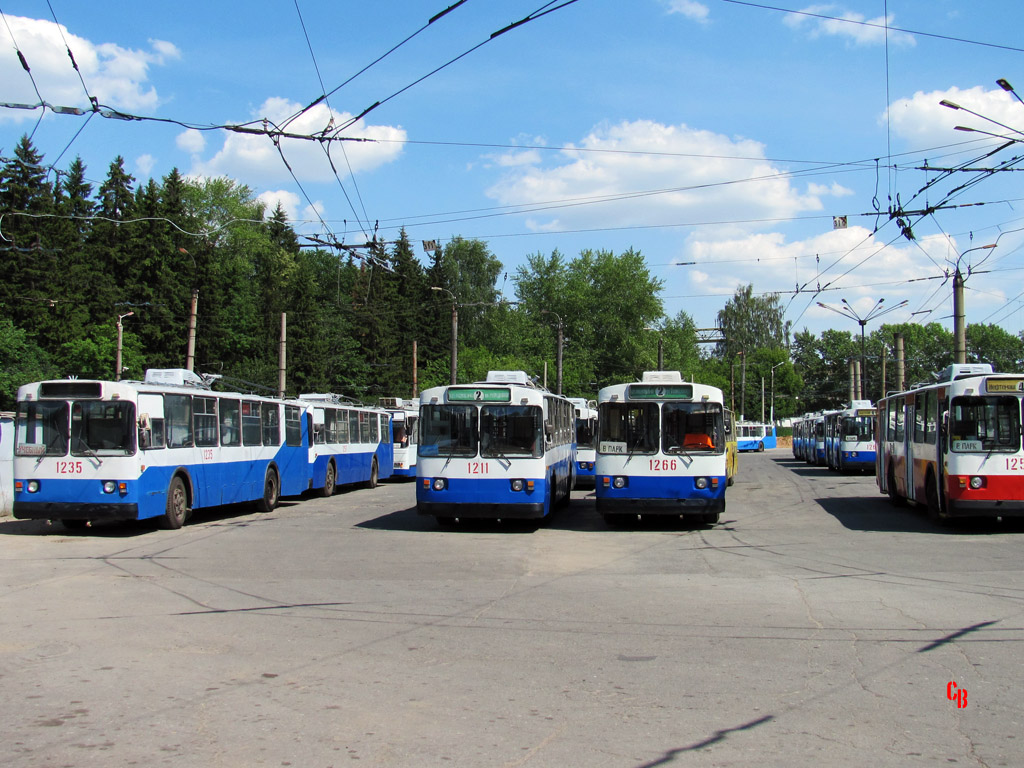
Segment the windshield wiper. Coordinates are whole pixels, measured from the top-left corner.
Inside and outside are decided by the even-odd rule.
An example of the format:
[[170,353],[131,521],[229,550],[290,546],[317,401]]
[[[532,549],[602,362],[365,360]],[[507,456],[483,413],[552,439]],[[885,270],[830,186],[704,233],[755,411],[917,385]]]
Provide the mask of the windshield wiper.
[[93,458],[101,465],[103,461],[98,455],[86,442],[80,435],[76,435],[73,439],[72,446],[72,452],[76,451],[75,446],[77,445],[81,446],[82,451],[84,454]]

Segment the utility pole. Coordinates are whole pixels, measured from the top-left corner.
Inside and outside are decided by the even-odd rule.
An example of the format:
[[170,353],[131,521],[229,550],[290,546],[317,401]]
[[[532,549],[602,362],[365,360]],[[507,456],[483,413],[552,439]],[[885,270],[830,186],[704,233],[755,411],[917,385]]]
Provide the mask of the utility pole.
[[278,391],[278,397],[282,399],[285,397],[286,387],[286,345],[287,323],[287,312],[282,312],[281,317],[279,352],[279,368]]
[[905,388],[905,370],[904,347],[904,339],[902,333],[896,333],[894,337],[895,345],[896,367],[896,377],[895,388],[897,392],[902,392]]
[[966,362],[966,344],[964,298],[964,280],[958,267],[954,273],[953,284],[954,345],[954,363],[962,364]]
[[122,322],[123,318],[134,315],[134,311],[129,311],[128,313],[118,316],[116,325],[117,333],[116,351],[115,372],[115,381],[120,381],[122,370],[122,355],[123,327]]
[[188,335],[187,350],[186,369],[190,371],[194,371],[195,351],[195,342],[197,319],[197,308],[199,291],[196,287],[192,292]]
[[412,398],[418,398],[418,344],[417,340],[413,340],[412,345]]

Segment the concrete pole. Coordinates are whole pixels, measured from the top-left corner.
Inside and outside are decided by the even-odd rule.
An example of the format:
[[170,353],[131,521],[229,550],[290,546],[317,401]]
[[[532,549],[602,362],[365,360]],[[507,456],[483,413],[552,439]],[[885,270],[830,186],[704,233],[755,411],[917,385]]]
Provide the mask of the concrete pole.
[[895,388],[897,392],[901,392],[905,390],[905,370],[904,347],[904,339],[902,333],[896,333],[894,338],[895,342],[896,368],[896,377]]
[[848,388],[848,398],[851,403],[855,399],[856,387],[855,361],[851,358],[848,363],[848,371],[849,375]]
[[451,369],[450,382],[453,385],[457,383],[457,373],[458,355],[457,344],[458,322],[457,304],[453,300],[452,309],[452,318],[451,323],[452,327],[451,336],[451,358],[450,367]]
[[413,340],[412,345],[412,398],[418,398],[418,344],[417,340]]
[[966,362],[965,310],[964,305],[964,281],[961,273],[958,268],[954,275],[953,284],[954,345],[954,363],[962,364]]
[[284,398],[286,390],[286,345],[287,323],[287,313],[281,313],[281,319],[279,349],[279,368],[278,391],[278,397]]
[[195,353],[195,342],[197,319],[198,289],[193,289],[192,293],[188,335],[187,350],[186,369],[190,371],[194,371]]
[[857,399],[863,399],[864,387],[864,383],[862,378],[861,363],[860,359],[859,360],[854,361],[854,367],[855,383],[854,390],[857,394]]

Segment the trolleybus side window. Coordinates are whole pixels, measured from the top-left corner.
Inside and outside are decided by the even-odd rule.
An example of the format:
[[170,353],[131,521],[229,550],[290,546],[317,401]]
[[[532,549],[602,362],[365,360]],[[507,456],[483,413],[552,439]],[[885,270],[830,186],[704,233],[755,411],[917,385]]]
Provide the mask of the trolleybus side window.
[[219,404],[220,410],[220,438],[222,446],[241,446],[241,438],[240,401],[235,399],[222,399]]
[[138,437],[139,447],[143,449],[161,449],[165,447],[165,434],[164,401],[162,394],[146,393],[139,393],[138,398]]
[[373,414],[367,414],[367,420],[369,423],[370,433],[367,442],[372,443],[378,443],[380,435],[379,422],[378,416]]
[[937,399],[938,393],[934,390],[928,390],[926,398],[925,427],[925,442],[933,445],[936,443],[937,431]]
[[187,395],[164,395],[167,439],[168,448],[192,447],[193,443],[192,426],[192,398]]
[[352,410],[348,410],[348,426],[349,424],[348,438],[346,442],[353,443],[360,443],[359,420],[359,412]]
[[318,444],[331,443],[336,442],[337,428],[337,413],[334,409],[326,408],[321,411],[323,415],[323,425],[315,424],[314,429],[314,442]]
[[266,446],[277,446],[281,444],[280,425],[280,408],[278,404],[274,403],[262,403],[262,443]]
[[193,413],[195,438],[197,446],[216,446],[218,441],[217,430],[217,399],[212,397],[203,397],[195,396],[193,400]]
[[338,410],[336,413],[336,430],[334,442],[341,443],[346,443],[351,442],[349,438],[350,426],[350,416],[348,410]]
[[287,446],[301,446],[302,442],[301,429],[301,411],[299,407],[290,405],[285,405],[285,441]]
[[261,435],[260,404],[258,401],[242,401],[242,437],[244,446],[258,446],[262,444]]

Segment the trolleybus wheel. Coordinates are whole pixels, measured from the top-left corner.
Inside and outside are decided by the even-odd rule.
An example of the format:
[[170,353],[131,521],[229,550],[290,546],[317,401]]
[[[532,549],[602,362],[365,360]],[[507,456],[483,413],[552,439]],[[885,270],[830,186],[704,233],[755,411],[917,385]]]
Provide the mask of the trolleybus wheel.
[[938,524],[943,525],[948,523],[948,518],[945,513],[944,506],[942,502],[941,494],[939,490],[933,473],[929,472],[926,478],[926,491],[925,489],[927,514],[930,521]]
[[257,507],[259,511],[266,513],[270,512],[277,507],[279,500],[279,493],[280,487],[277,473],[274,469],[268,468],[265,480],[263,496],[257,503]]
[[757,450],[759,452],[763,452],[764,450],[764,444],[763,442],[759,442]]
[[888,467],[886,479],[887,493],[892,504],[896,506],[902,506],[904,502],[904,499],[898,495],[895,479],[895,475],[892,463],[890,463]]
[[184,482],[181,477],[176,475],[171,481],[167,495],[166,510],[160,521],[161,527],[172,530],[178,529],[183,525],[188,513],[188,498]]
[[326,473],[325,484],[321,491],[321,496],[326,497],[332,496],[335,490],[336,482],[337,479],[336,468],[333,462],[328,462]]
[[720,518],[720,512],[712,512],[710,513],[704,513],[702,516],[702,523],[709,525],[714,525],[718,523]]
[[377,487],[379,474],[377,460],[375,456],[372,460],[371,467],[370,476],[366,483],[366,487],[372,489]]

